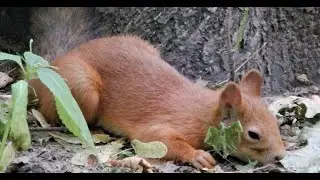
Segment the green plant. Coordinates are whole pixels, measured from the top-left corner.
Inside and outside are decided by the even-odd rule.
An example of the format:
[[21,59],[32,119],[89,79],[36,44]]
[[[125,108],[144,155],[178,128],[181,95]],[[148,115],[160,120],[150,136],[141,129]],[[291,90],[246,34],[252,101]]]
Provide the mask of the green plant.
[[[59,74],[52,70],[52,68],[46,60],[32,52],[31,44],[32,40],[30,42],[30,51],[25,52],[22,56],[5,53],[0,52],[0,60],[11,60],[16,62],[20,67],[23,74],[23,78],[11,85],[12,93],[12,98],[0,106],[2,106],[0,124],[0,131],[2,138],[0,149],[0,172],[5,170],[9,160],[7,159],[12,159],[14,155],[13,150],[27,150],[31,145],[31,137],[27,122],[28,89],[28,80],[32,79],[39,78],[44,85],[47,86],[54,96],[56,106],[59,117],[64,125],[88,147],[95,152],[95,148],[93,140],[83,115],[78,105],[73,97],[67,84]],[[12,143],[7,143],[8,138]],[[24,67],[22,61],[26,62]]]

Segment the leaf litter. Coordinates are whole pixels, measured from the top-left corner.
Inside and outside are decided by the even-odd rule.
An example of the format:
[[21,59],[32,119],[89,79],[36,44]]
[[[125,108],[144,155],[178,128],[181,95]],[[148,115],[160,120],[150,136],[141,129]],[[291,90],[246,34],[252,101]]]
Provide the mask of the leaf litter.
[[[274,102],[269,106],[271,111],[279,118],[279,123],[284,136],[284,139],[295,143],[295,148],[290,148],[287,152],[285,158],[280,161],[286,170],[290,172],[305,173],[320,173],[320,130],[319,126],[320,114],[320,104],[318,100],[318,96],[312,96],[312,98],[308,98],[293,96],[282,98]],[[285,138],[290,137],[292,138]]]
[[[312,144],[317,144],[316,140],[320,133],[314,128],[320,123],[317,123],[317,116],[319,113],[318,108],[313,108],[317,106],[310,99],[306,100],[296,100],[291,97],[290,100],[286,99],[280,107],[281,111],[276,111],[277,109],[271,106],[276,102],[280,102],[283,98],[279,98],[269,105],[274,109],[281,122],[281,129],[287,129],[285,136],[290,137],[295,137],[296,142],[287,144],[296,145],[296,148],[287,152],[286,158],[281,161],[282,164],[288,172],[317,172],[319,167],[317,164],[318,154],[314,152],[318,149],[319,145],[308,147]],[[74,153],[63,150],[63,155],[67,155],[69,157],[62,158],[65,164],[58,168],[56,167],[50,170],[49,166],[42,162],[40,164],[42,163],[42,171],[51,172],[106,172],[106,171],[99,169],[94,170],[72,164],[70,159],[74,158]],[[166,172],[201,172],[187,165],[170,162],[166,162],[158,165],[153,165],[153,171],[165,173]],[[115,152],[118,152],[118,160],[129,158],[133,159],[137,157],[133,151],[125,151],[120,148]],[[238,167],[232,169],[237,169],[233,172],[268,172],[266,171],[260,171],[258,167],[254,169],[251,164]],[[202,172],[206,171],[210,173],[223,172],[229,172],[224,169],[229,168],[230,163],[221,163],[217,169],[204,169],[200,171]],[[308,158],[311,161],[306,161],[305,166],[301,166],[291,162],[298,162],[302,159],[308,157],[311,153],[312,157]],[[60,145],[51,146],[55,142],[50,141],[46,148],[52,148],[65,149]],[[85,164],[92,166],[90,164],[97,165],[92,158],[88,155]],[[133,172],[127,168],[126,170],[114,169],[112,170],[108,169],[107,172]],[[33,158],[24,158],[30,161],[24,160],[19,160],[25,163],[33,163]],[[44,154],[57,152],[50,150]],[[108,154],[106,159],[113,159]],[[81,148],[76,152],[78,153],[84,148]],[[304,102],[305,106],[300,104],[300,102]],[[45,155],[37,157],[33,157],[36,159]],[[34,172],[38,168],[34,167]],[[297,107],[295,111],[293,107]],[[125,160],[121,162],[124,164]],[[52,165],[52,160],[50,160]],[[307,126],[307,128],[303,127]]]

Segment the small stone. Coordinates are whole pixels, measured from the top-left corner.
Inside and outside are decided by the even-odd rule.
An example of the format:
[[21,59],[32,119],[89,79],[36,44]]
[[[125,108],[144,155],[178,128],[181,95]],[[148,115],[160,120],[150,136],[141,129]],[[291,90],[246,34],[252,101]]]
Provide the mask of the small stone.
[[302,83],[307,83],[305,84],[309,83],[309,80],[306,74],[301,74],[296,77],[298,81]]
[[217,7],[212,7],[208,8],[208,11],[212,13],[216,13],[215,12],[217,9]]

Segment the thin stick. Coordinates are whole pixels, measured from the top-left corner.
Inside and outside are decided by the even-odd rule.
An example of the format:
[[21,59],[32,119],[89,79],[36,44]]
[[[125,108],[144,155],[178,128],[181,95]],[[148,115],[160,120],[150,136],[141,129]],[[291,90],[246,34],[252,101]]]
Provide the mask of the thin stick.
[[271,166],[274,166],[270,164],[267,164],[267,165],[260,167],[250,170],[246,171],[238,171],[224,172],[222,173],[248,173],[256,171],[265,169]]
[[[237,72],[250,60],[256,55],[266,46],[267,42],[266,42],[260,47],[262,48],[260,48],[250,56],[247,58],[246,59],[240,66],[235,69],[235,72]],[[219,86],[229,81],[231,79],[229,78],[227,79],[226,79],[217,83],[216,83],[212,86]]]
[[54,131],[65,132],[68,130],[64,127],[30,127],[29,130],[32,131]]
[[235,71],[236,72],[240,70],[246,63],[256,55],[266,46],[267,42],[266,42],[260,47],[262,48],[260,48],[254,53],[243,62]]
[[12,69],[5,73],[8,75],[12,72],[16,70],[18,68],[14,68]]

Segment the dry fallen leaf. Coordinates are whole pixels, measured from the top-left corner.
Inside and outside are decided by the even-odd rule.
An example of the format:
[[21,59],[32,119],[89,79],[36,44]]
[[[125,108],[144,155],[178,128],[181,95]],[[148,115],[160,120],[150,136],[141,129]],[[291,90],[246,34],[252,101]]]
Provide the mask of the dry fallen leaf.
[[110,142],[111,138],[109,135],[105,134],[94,134],[93,136],[92,134],[94,141],[94,143],[98,144],[99,143],[105,143]]
[[13,79],[5,73],[1,72],[0,73],[0,88],[2,88],[6,86],[10,83],[13,82]]
[[[123,146],[123,141],[121,141],[117,140],[106,145],[96,146],[97,154],[98,152],[98,157],[97,157],[101,163],[105,163],[111,159],[114,155],[119,153],[120,151],[121,153],[121,149]],[[85,166],[88,160],[88,157],[94,153],[90,150],[92,149],[85,149],[79,151],[73,156],[71,160],[72,164],[80,166]],[[117,156],[113,157],[116,158]]]
[[45,127],[50,127],[50,126],[45,120],[44,116],[38,111],[34,109],[31,109],[33,115],[40,124],[42,127],[47,128]]
[[149,160],[148,162],[158,170],[159,172],[164,173],[173,173],[178,172],[176,171],[182,167],[180,166],[178,166],[174,164],[174,161],[163,161],[165,162],[159,161],[155,163]]
[[97,157],[95,155],[91,154],[90,154],[87,159],[87,163],[89,166],[96,167],[97,166],[99,161]]
[[31,158],[27,156],[23,156],[19,157],[20,156],[16,157],[15,157],[13,161],[11,162],[17,164],[21,163],[25,164],[29,163],[30,159]]
[[51,138],[51,136],[43,138],[39,138],[38,140],[41,146],[43,145],[43,142],[45,142],[45,143],[49,141]]
[[152,173],[153,171],[151,169],[152,166],[144,159],[140,157],[134,156],[133,157],[129,157],[121,160],[112,160],[108,161],[109,164],[115,167],[121,167],[130,168],[134,170],[134,171],[138,171],[140,170],[142,172]]
[[56,139],[57,138],[71,144],[75,144],[80,145],[82,144],[80,140],[78,140],[80,139],[70,134],[68,134],[57,132],[50,132],[48,133]]
[[316,103],[315,101],[311,99],[294,96],[290,96],[288,97],[282,98],[275,101],[269,105],[269,110],[275,115],[279,115],[279,111],[280,112],[284,110],[289,110],[294,109],[296,113],[297,113],[301,116],[305,116],[302,118],[310,119],[314,118],[316,115],[320,113],[320,104]]
[[301,173],[319,173],[320,171],[320,156],[319,152],[320,148],[320,129],[316,128],[312,128],[304,127],[299,138],[308,140],[308,142],[306,146],[301,148],[297,150],[289,151],[287,151],[285,158],[280,161],[286,169],[294,172]]
[[0,94],[0,101],[4,101],[5,102],[11,99],[12,99],[12,95],[2,94]]
[[[61,144],[59,140],[56,139],[59,139],[71,144],[81,145],[82,144],[80,139],[77,137],[71,134],[69,134],[58,132],[48,132],[57,142]],[[92,135],[93,138],[95,143],[106,143],[110,141],[111,139],[111,137],[109,135],[105,134],[96,134]],[[34,116],[38,121],[42,127],[50,127],[50,126],[45,120],[44,116],[38,111],[34,109],[32,109],[32,113]],[[62,144],[63,146],[66,144]]]
[[223,173],[224,172],[219,165],[218,165],[214,166],[214,167],[210,169],[206,168],[200,169],[203,171],[210,173]]

